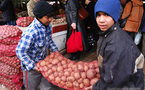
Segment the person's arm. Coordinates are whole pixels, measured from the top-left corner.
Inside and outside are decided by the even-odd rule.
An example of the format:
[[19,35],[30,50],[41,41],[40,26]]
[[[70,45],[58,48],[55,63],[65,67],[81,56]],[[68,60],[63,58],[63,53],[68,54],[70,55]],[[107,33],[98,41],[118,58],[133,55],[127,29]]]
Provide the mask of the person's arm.
[[[103,60],[103,76],[101,78],[106,86],[108,85],[106,84],[114,83],[115,85],[116,86],[121,84],[127,81],[128,79],[129,81],[129,77],[132,73],[133,67],[131,66],[132,62],[128,60],[130,60],[130,55],[126,53],[130,52],[132,50],[128,49],[125,49],[122,42],[120,44],[120,41],[116,41],[120,39],[114,39],[114,42],[113,40],[107,41],[110,43],[107,43],[107,45],[105,49]],[[117,82],[116,79],[119,79]],[[129,64],[126,63],[131,63]],[[116,78],[113,77],[118,77]],[[130,50],[130,51],[127,51],[129,50]]]
[[18,57],[25,66],[28,71],[35,68],[35,62],[32,60],[31,59],[28,53],[34,41],[33,35],[23,35],[19,43],[18,44],[17,48],[16,49],[16,53]]
[[34,17],[33,11],[34,7],[28,2],[27,4],[27,8],[28,14],[30,17]]
[[76,23],[77,21],[78,15],[77,14],[78,10],[77,6],[78,2],[78,0],[70,0],[71,7],[70,5],[71,10],[72,20],[73,23]]
[[71,16],[72,24],[71,25],[73,29],[76,29],[76,24],[78,16],[77,14],[78,12],[78,8],[77,7],[78,1],[76,0],[70,0],[70,4],[71,12],[72,18]]

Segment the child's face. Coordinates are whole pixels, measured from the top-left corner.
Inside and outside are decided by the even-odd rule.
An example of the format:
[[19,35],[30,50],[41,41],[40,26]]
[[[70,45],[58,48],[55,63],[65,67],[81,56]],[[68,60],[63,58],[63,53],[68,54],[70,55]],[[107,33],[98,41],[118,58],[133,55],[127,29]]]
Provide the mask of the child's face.
[[48,26],[52,20],[54,18],[52,17],[44,16],[40,19],[38,20],[42,21],[40,22],[46,26]]
[[105,13],[102,12],[98,12],[96,17],[96,21],[98,25],[102,32],[103,31],[107,31],[114,23],[114,22],[113,18]]

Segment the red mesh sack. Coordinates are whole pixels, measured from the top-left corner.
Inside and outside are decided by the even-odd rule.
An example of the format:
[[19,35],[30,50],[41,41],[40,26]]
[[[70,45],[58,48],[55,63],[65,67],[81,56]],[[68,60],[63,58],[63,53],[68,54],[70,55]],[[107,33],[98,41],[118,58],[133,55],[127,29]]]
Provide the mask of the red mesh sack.
[[0,42],[0,56],[16,56],[16,54],[15,50],[17,46],[18,45],[9,45],[1,44]]
[[11,75],[9,76],[14,75],[16,75],[20,73],[21,71],[22,73],[21,68],[15,68],[8,65],[4,63],[0,62],[0,69],[1,73],[0,71],[1,75]]
[[4,25],[0,26],[0,43],[7,44],[18,44],[19,41],[21,36],[22,32],[18,27],[10,25]]
[[53,52],[55,53],[52,53],[43,60],[39,61],[36,65],[42,74],[49,82],[53,83],[53,84],[65,89],[74,90],[83,90],[88,87],[92,86],[94,83],[98,81],[100,77],[98,64],[96,60],[89,63],[80,61],[81,62],[75,62],[68,59],[63,56],[59,53],[57,52]]
[[2,62],[12,67],[16,68],[20,68],[21,67],[19,58],[16,56],[11,57],[3,56],[1,57],[0,58],[0,62]]
[[27,16],[29,17],[21,17],[16,20],[16,23],[18,26],[25,27],[29,26],[32,21],[34,20],[34,18]]
[[[18,78],[15,78],[16,80],[5,77],[4,77],[0,75],[0,84],[1,84],[7,87],[9,90],[21,90],[22,89],[22,85],[24,84],[22,83],[22,78],[19,78],[19,81]],[[21,75],[23,74],[20,75],[22,77]],[[17,81],[16,81],[17,80]]]

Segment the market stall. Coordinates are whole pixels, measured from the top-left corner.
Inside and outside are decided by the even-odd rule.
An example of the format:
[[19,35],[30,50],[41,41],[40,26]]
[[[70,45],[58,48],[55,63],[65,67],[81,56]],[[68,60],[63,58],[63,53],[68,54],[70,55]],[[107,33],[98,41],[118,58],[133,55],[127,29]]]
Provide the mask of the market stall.
[[[65,48],[66,37],[67,29],[67,25],[65,17],[65,15],[58,15],[57,19],[53,19],[51,23],[52,29],[52,38],[59,50],[59,51]],[[24,18],[20,17],[17,21],[17,26],[20,30],[25,31],[27,27],[25,26],[27,26],[34,20],[30,17],[22,17]]]

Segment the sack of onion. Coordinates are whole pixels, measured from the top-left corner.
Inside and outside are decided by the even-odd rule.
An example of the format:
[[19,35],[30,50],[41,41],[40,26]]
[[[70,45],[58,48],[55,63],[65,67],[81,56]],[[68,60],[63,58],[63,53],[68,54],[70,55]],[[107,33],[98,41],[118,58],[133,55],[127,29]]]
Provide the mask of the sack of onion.
[[10,25],[1,25],[0,28],[0,43],[4,44],[8,44],[9,46],[9,44],[13,45],[14,44],[18,44],[19,41],[21,36],[22,32],[18,27]]
[[19,17],[16,21],[16,23],[18,26],[25,27],[29,26],[30,24],[34,19],[34,18],[28,16],[26,17]]
[[98,81],[100,77],[98,64],[96,60],[93,61],[89,63],[80,61],[79,62],[75,62],[68,59],[63,56],[58,52],[53,52],[43,60],[39,61],[36,65],[42,74],[49,82],[53,83],[53,84],[65,89],[74,90],[82,90],[93,85],[94,83]]

